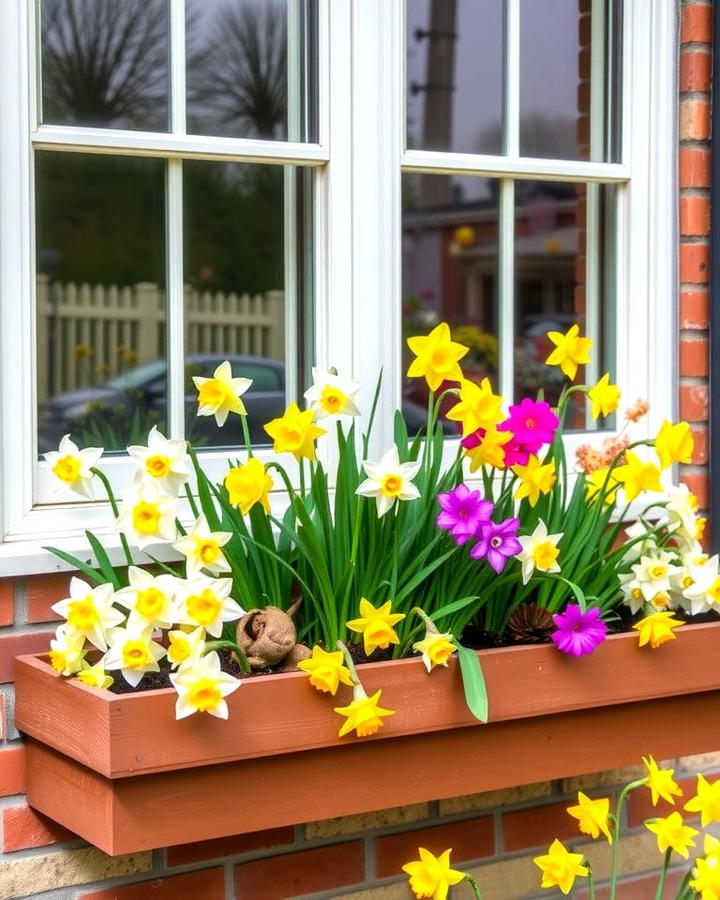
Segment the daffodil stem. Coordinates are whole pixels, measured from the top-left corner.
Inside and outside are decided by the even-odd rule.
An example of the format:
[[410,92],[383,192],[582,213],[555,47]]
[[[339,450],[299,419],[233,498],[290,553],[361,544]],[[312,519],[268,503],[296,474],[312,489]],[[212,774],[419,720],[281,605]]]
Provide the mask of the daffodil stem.
[[299,467],[300,489],[301,495],[305,500],[306,493],[305,472],[305,468],[304,459],[301,457],[299,461]]
[[244,652],[235,642],[223,640],[219,640],[206,643],[203,651],[203,655],[213,651],[224,649],[231,650],[237,659],[241,671],[245,674],[251,674],[251,668],[248,660]]
[[596,895],[595,892],[595,887],[592,870],[588,864],[588,890],[589,900],[595,900]]
[[429,616],[419,607],[414,607],[411,612],[420,617],[424,623],[427,631],[434,634],[438,634],[438,630],[435,624]]
[[351,679],[355,687],[361,686],[361,685],[354,662],[345,643],[339,639],[336,644],[337,649],[341,650],[344,656],[345,662],[350,674]]
[[250,438],[246,415],[241,415],[241,425],[245,444],[249,457],[253,456],[252,446]]
[[668,848],[665,853],[663,865],[658,883],[657,889],[655,895],[655,900],[660,900],[664,897],[665,885],[672,849]]
[[[98,477],[103,485],[107,495],[113,513],[116,519],[120,516],[118,505],[108,478],[99,468],[93,467],[90,471]],[[126,537],[124,533],[120,531],[120,538],[126,561],[129,567],[135,563]]]
[[482,896],[477,882],[474,877],[466,873],[464,879],[469,885],[471,889],[476,900],[482,900]]
[[608,900],[615,900],[617,889],[617,872],[618,856],[621,822],[623,808],[628,795],[631,791],[645,784],[647,780],[643,778],[629,783],[624,787],[619,796],[615,811],[614,820],[612,858],[609,892],[609,896]]
[[695,892],[690,889],[689,885],[690,881],[693,876],[693,869],[690,868],[683,879],[678,889],[676,896],[676,900],[686,900],[686,898],[694,896]]

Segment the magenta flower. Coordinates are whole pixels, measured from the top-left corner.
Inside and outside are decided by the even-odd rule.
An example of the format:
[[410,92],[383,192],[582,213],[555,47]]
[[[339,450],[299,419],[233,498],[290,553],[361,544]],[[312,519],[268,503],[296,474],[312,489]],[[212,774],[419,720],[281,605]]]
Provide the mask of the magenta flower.
[[529,398],[524,398],[520,403],[510,406],[508,418],[498,426],[498,430],[509,431],[515,436],[511,444],[519,444],[521,449],[529,454],[538,452],[544,444],[550,444],[559,425],[559,420],[546,401],[534,401]]
[[482,526],[477,536],[477,542],[470,551],[470,556],[476,559],[485,559],[498,575],[503,571],[507,559],[521,552],[522,547],[517,538],[517,534],[519,527],[519,518],[509,518],[497,524],[491,521]]
[[558,629],[550,636],[559,650],[572,656],[577,657],[594,652],[597,646],[604,641],[607,635],[607,627],[600,616],[600,611],[599,607],[593,607],[583,612],[578,604],[569,603],[566,608],[564,613],[553,614],[553,620]]
[[436,521],[438,527],[449,532],[459,546],[475,535],[481,527],[489,522],[494,506],[492,502],[482,498],[479,491],[471,491],[466,485],[461,483],[450,492],[438,494],[438,499],[441,509]]

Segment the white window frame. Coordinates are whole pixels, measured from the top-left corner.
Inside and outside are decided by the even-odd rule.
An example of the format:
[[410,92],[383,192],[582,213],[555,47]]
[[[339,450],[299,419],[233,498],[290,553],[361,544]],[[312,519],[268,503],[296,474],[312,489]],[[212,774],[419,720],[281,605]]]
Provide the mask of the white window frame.
[[[34,414],[34,274],[31,163],[32,146],[83,145],[89,133],[107,152],[145,150],[166,158],[205,158],[290,163],[314,168],[315,355],[318,366],[336,365],[361,380],[368,395],[382,365],[384,375],[372,451],[379,452],[392,442],[392,415],[401,402],[401,171],[476,174],[552,180],[608,181],[618,185],[616,377],[628,401],[648,396],[653,404],[644,429],[650,435],[674,412],[676,252],[676,40],[677,14],[675,0],[625,0],[621,162],[617,164],[528,159],[513,152],[504,157],[404,150],[405,100],[405,0],[319,0],[319,134],[317,144],[161,135],[37,125],[33,120],[36,86],[29,66],[31,25],[27,0],[7,0],[0,11],[0,410],[0,576],[54,571],[66,567],[42,548],[49,542],[68,551],[87,554],[84,529],[94,530],[114,555],[118,547],[107,503],[33,506]],[[171,0],[174,26],[173,79],[184,78],[177,25],[183,0]],[[520,0],[508,0],[508,23],[516,33]],[[501,315],[501,336],[513,333],[508,303]],[[501,296],[508,297],[508,273],[501,277]],[[506,216],[506,240],[512,240],[512,217]],[[569,436],[568,450],[588,436]],[[272,499],[279,509],[284,501],[280,491]],[[168,296],[183,286],[168,284]],[[511,80],[505,91],[518,90]]]

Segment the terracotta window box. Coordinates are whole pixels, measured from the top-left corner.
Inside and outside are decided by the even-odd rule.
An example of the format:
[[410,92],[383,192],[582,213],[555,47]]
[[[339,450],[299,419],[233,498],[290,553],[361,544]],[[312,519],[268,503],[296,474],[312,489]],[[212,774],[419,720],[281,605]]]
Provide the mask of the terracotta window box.
[[490,724],[480,725],[466,709],[457,662],[428,676],[418,658],[361,666],[361,678],[368,692],[383,688],[382,705],[397,711],[372,738],[336,737],[340,719],[332,710],[333,699],[310,688],[305,675],[293,673],[249,680],[229,698],[229,722],[198,714],[180,722],[174,719],[175,693],[170,689],[118,695],[58,677],[42,656],[21,656],[16,663],[16,721],[28,738],[27,795],[31,806],[113,855],[580,774],[637,763],[641,754],[653,753],[658,759],[720,750],[720,669],[717,665],[720,623],[687,626],[674,641],[655,651],[638,647],[636,634],[613,635],[591,656],[574,661],[547,645],[481,651],[481,660],[490,698]]

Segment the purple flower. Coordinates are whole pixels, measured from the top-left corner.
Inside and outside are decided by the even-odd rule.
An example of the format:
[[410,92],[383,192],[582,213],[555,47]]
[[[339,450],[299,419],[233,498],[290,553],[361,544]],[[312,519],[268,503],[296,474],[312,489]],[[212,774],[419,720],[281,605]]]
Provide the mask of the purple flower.
[[594,652],[595,648],[606,639],[607,628],[600,616],[600,611],[599,607],[593,607],[583,612],[578,604],[569,603],[566,608],[564,613],[554,614],[553,620],[558,629],[551,636],[558,649],[567,654],[577,657]]
[[492,502],[482,498],[479,491],[472,491],[464,484],[459,484],[451,492],[438,494],[438,500],[442,509],[436,521],[438,527],[449,532],[459,546],[475,535],[482,526],[489,522],[494,506]]
[[509,518],[499,523],[489,522],[480,529],[477,542],[470,551],[470,555],[476,559],[486,558],[490,566],[499,574],[503,571],[507,559],[521,552],[522,548],[517,538],[517,534],[519,527],[519,518]]

